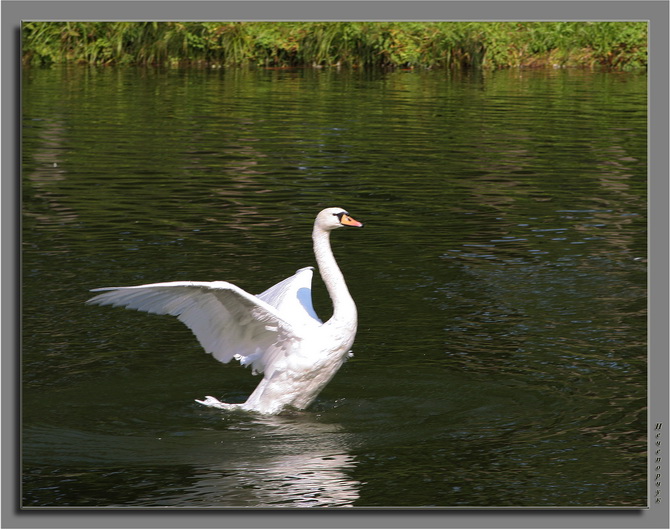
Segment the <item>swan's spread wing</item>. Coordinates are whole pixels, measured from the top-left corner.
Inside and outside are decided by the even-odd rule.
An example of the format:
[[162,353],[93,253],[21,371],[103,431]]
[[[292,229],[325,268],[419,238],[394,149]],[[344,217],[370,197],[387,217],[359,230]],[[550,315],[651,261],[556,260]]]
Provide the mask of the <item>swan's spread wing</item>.
[[296,341],[300,339],[291,325],[280,315],[278,310],[262,300],[227,282],[168,282],[128,287],[104,288],[92,291],[106,291],[86,301],[93,304],[119,306],[157,314],[167,314],[176,316],[191,329],[204,349],[218,360],[225,363],[236,357],[243,365],[250,365],[255,373],[266,371]]
[[316,322],[321,323],[312,305],[312,299],[311,286],[313,274],[313,267],[306,267],[299,270],[292,276],[276,284],[257,296],[262,300],[274,307],[292,323],[299,325]]

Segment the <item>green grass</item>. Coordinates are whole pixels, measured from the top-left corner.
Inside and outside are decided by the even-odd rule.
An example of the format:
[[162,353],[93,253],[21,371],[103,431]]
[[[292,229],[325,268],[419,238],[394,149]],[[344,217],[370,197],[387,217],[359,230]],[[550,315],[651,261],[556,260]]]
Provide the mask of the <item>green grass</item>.
[[515,67],[604,67],[622,70],[647,67],[647,24],[643,22],[278,22],[25,22],[22,27],[22,57],[24,65],[43,65],[73,63],[96,65],[176,65],[290,67],[294,66],[371,68],[478,68],[495,69]]

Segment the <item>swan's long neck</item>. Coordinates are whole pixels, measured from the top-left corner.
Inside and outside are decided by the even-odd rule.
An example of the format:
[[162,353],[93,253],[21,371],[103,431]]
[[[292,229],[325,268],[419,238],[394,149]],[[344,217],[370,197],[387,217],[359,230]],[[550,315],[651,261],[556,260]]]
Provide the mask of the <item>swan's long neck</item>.
[[333,304],[333,316],[327,323],[340,323],[343,325],[353,325],[355,330],[355,327],[357,318],[356,307],[347,287],[343,276],[335,260],[330,243],[330,231],[327,231],[315,225],[313,233],[314,252],[321,276],[326,286]]

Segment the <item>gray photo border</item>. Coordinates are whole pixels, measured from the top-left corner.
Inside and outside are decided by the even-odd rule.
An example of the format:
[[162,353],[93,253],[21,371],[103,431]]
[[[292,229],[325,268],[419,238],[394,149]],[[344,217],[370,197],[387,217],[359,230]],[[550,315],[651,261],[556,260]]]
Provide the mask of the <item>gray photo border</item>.
[[[275,0],[219,1],[156,0],[122,1],[2,0],[2,153],[1,208],[2,260],[2,462],[2,528],[398,528],[668,528],[669,485],[668,358],[668,273],[669,269],[668,188],[668,73],[670,61],[668,54],[669,1],[619,0],[573,1],[447,1],[439,0],[295,1]],[[78,510],[54,509],[20,511],[18,434],[20,367],[20,270],[19,237],[20,215],[20,103],[19,29],[21,20],[160,20],[642,20],[650,22],[649,183],[649,358],[650,409],[649,414],[649,508],[644,510],[606,509],[535,509],[513,510],[479,509],[406,509],[293,510]]]

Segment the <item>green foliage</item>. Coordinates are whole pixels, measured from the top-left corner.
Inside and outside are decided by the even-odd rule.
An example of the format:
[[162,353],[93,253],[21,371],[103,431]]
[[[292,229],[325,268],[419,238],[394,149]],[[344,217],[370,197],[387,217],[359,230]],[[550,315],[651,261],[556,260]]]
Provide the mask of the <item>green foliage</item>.
[[643,22],[308,22],[25,22],[22,27],[23,63],[27,65],[47,65],[57,63],[164,65],[186,64],[230,67],[252,65],[271,67],[302,66],[433,68],[499,68],[531,66],[600,66],[617,69],[645,68],[647,64],[647,24]]

